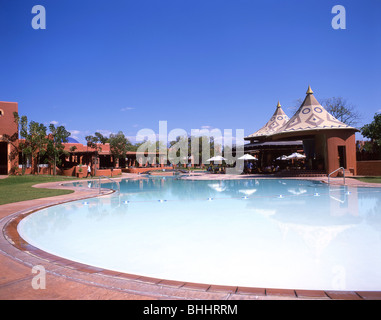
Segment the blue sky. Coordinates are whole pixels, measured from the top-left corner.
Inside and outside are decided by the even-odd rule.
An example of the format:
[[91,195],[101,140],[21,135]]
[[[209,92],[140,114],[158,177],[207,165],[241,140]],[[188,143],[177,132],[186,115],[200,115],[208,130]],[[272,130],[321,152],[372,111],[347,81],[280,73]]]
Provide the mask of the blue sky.
[[[304,98],[309,83],[318,99],[342,96],[362,114],[361,125],[370,122],[377,111],[381,110],[381,19],[381,1],[278,0],[259,1],[249,0],[115,0],[108,1],[70,0],[0,0],[0,100],[19,102],[19,113],[39,122],[64,124],[67,129],[82,142],[84,136],[99,130],[105,134],[122,130],[128,137],[134,137],[139,129],[150,128],[158,132],[159,120],[168,120],[168,129],[181,128],[187,131],[204,127],[224,129],[244,129],[246,136],[262,127],[271,116],[279,99],[287,115],[292,117],[296,99]],[[34,30],[31,25],[32,17],[31,8],[38,4],[46,7],[47,30]],[[338,3],[346,8],[346,30],[333,30],[331,8]]]

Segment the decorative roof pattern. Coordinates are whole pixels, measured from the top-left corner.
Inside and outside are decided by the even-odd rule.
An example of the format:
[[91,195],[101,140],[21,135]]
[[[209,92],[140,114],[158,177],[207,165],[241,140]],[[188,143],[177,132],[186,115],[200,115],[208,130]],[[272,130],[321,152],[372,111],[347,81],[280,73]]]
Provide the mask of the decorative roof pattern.
[[278,134],[288,132],[306,131],[310,130],[319,129],[356,129],[338,120],[324,109],[316,99],[313,94],[313,92],[309,86],[307,91],[307,95],[305,99],[300,107],[291,119],[275,132],[274,134]]
[[278,104],[276,109],[273,115],[270,119],[266,124],[266,125],[254,133],[248,136],[247,138],[264,137],[271,134],[275,133],[278,130],[285,124],[286,124],[289,119],[289,118],[285,113],[281,107],[281,106],[278,100]]

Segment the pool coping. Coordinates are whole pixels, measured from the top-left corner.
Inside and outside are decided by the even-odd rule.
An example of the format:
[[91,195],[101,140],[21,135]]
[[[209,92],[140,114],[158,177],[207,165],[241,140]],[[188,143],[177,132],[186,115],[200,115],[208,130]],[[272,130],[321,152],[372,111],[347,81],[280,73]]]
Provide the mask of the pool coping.
[[[26,201],[0,219],[0,227],[2,231],[0,237],[0,254],[11,263],[22,264],[30,268],[37,265],[43,265],[47,274],[51,277],[63,279],[81,286],[81,290],[88,291],[95,287],[101,288],[106,292],[111,291],[116,299],[163,299],[168,300],[177,299],[186,300],[190,299],[213,300],[276,300],[280,299],[293,300],[303,300],[307,299],[322,300],[381,300],[381,291],[335,291],[262,288],[220,285],[201,283],[195,283],[148,277],[139,275],[117,272],[72,261],[46,252],[31,245],[20,236],[17,230],[18,223],[27,216],[42,209],[64,203],[96,197],[110,195],[113,191],[105,188],[100,196],[97,191],[81,187],[63,186],[63,181],[38,185],[37,187],[71,188],[76,191],[69,195],[45,198],[46,202],[30,206],[41,201]],[[15,286],[13,295],[23,297],[23,292]],[[55,295],[51,295],[47,291],[43,299],[54,299]],[[123,178],[139,178],[139,175],[125,174]],[[65,297],[69,299],[75,295],[65,291]],[[108,293],[98,297],[97,299],[108,298]],[[0,292],[3,285],[0,280]],[[308,180],[317,180],[308,178],[301,178]],[[6,285],[11,282],[3,281]],[[11,285],[6,289],[10,291]]]

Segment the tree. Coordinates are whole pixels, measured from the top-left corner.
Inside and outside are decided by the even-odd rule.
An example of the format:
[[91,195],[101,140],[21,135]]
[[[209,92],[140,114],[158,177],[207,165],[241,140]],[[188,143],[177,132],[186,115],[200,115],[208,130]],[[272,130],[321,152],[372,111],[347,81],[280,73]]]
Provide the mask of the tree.
[[135,144],[131,144],[131,142],[127,147],[127,151],[137,152],[137,151],[139,148],[140,147],[146,142],[144,141],[142,142],[136,142]]
[[330,97],[332,98],[322,99],[321,105],[325,107],[325,109],[337,119],[342,122],[350,126],[356,126],[361,118],[361,114],[356,111],[355,107],[347,102],[347,100],[341,97]]
[[364,125],[361,129],[361,134],[365,137],[371,139],[371,143],[372,143],[374,147],[380,147],[381,145],[381,113],[376,113],[374,116],[374,120],[369,124]]
[[21,138],[23,140],[19,140],[17,151],[21,152],[22,170],[22,174],[25,174],[25,158],[29,156],[31,156],[30,155],[27,142],[28,130],[28,121],[27,116],[19,116],[18,112],[14,112],[13,114],[15,123],[17,124],[18,128],[18,130],[17,139]]
[[87,142],[87,147],[90,147],[96,149],[97,152],[100,152],[102,149],[100,145],[98,144],[103,144],[103,145],[109,141],[109,139],[98,132],[95,132],[94,136],[90,135],[85,137],[85,138]]
[[106,138],[108,137],[102,135],[101,133],[97,132],[95,132],[95,136],[97,140],[97,142],[98,142],[104,145],[104,144],[109,142],[109,138]]
[[29,132],[26,137],[27,149],[28,153],[36,160],[37,168],[37,172],[39,175],[39,166],[40,158],[41,154],[45,153],[47,151],[45,150],[47,143],[47,130],[46,126],[41,123],[36,122],[32,120],[29,125]]
[[[85,138],[87,142],[87,152],[89,147],[95,149],[96,154],[98,154],[102,149],[101,145],[99,143],[103,144],[103,145],[109,140],[97,131],[94,136],[90,135],[85,137]],[[94,166],[94,170],[96,173],[96,166]]]
[[[356,126],[361,118],[361,114],[357,111],[355,107],[347,102],[347,100],[341,97],[333,97],[329,98],[323,99],[320,102],[323,107],[332,115],[337,119],[342,122],[350,126]],[[296,112],[303,102],[302,98],[295,101],[295,107],[288,108]]]
[[76,152],[74,151],[77,150],[77,146],[71,146],[70,148],[70,152],[72,153]]
[[61,159],[60,159],[62,155],[67,154],[64,149],[64,144],[62,143],[67,143],[69,136],[72,134],[66,130],[64,126],[59,126],[56,128],[54,124],[50,124],[49,129],[50,129],[50,133],[48,138],[46,150],[44,154],[46,155],[50,164],[53,168],[53,175],[56,175],[56,166],[61,164]]
[[215,156],[215,151],[218,151],[218,149],[221,149],[221,146],[216,143],[213,136],[202,135],[204,136],[191,136],[188,141],[190,153],[190,155],[193,159],[194,163],[197,165],[206,163],[206,160],[210,158]]
[[[187,163],[189,159],[193,159],[193,163],[197,165],[198,164],[206,163],[206,160],[214,156],[215,156],[215,152],[219,153],[222,149],[221,145],[215,142],[214,136],[205,136],[207,135],[199,136],[193,136],[187,137],[177,137],[176,140],[169,142],[170,151],[169,152],[172,156],[173,159],[175,155],[181,161]],[[180,159],[180,149],[181,145],[184,149],[187,148],[187,159],[184,158]],[[182,140],[183,144],[180,144]],[[172,150],[171,148],[177,148]],[[177,152],[175,154],[173,150]]]
[[188,144],[188,138],[185,134],[181,136],[177,136],[175,140],[169,142],[168,157],[169,162],[175,165],[187,164],[188,162],[189,153]]
[[108,141],[110,145],[110,150],[114,158],[114,159],[118,159],[125,158],[128,150],[131,144],[122,131],[120,131],[116,134],[110,134]]
[[98,138],[94,136],[90,135],[86,136],[85,138],[87,142],[87,148],[94,148],[94,150],[97,146]]
[[28,124],[27,116],[22,116],[20,117],[18,113],[14,111],[14,120],[18,126],[18,132],[19,136],[22,140],[18,143],[18,149],[22,154],[22,167],[23,165],[22,174],[26,173],[25,172],[25,158],[30,157],[35,160],[35,162],[37,165],[37,172],[39,175],[39,168],[40,156],[46,152],[47,139],[46,135],[47,127],[41,123],[36,122],[32,121]]

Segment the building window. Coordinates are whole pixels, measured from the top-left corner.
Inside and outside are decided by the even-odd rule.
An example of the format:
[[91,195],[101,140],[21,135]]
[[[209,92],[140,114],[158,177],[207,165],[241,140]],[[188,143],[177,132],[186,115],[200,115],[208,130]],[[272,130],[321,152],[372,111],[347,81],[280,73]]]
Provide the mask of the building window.
[[4,114],[4,112],[1,108],[0,110],[0,116],[1,118]]

